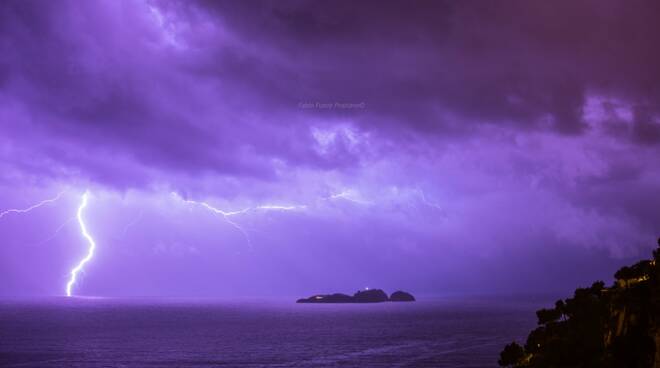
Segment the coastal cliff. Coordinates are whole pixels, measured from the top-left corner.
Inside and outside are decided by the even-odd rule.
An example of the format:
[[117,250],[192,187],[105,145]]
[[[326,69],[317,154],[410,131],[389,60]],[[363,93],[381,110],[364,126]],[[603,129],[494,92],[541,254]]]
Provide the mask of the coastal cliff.
[[615,275],[616,282],[609,288],[602,281],[596,282],[590,287],[577,289],[572,298],[556,301],[554,308],[536,311],[539,327],[530,332],[524,347],[514,342],[506,346],[500,355],[499,365],[505,367],[549,367],[660,368],[660,263],[660,239],[658,239],[658,248],[654,251],[652,260],[643,260],[631,266],[622,267]]

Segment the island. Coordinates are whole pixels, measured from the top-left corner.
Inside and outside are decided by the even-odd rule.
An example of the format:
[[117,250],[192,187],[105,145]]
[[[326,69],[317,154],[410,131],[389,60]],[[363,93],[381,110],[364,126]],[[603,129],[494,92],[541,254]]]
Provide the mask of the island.
[[397,291],[393,293],[392,294],[389,299],[393,302],[410,302],[415,301],[415,299],[413,295],[409,293],[402,291]]
[[402,291],[397,291],[388,296],[382,289],[368,289],[358,291],[352,296],[340,293],[328,294],[321,294],[310,296],[312,297],[298,299],[296,303],[368,303],[393,302],[411,302],[416,300],[412,294]]
[[660,239],[658,239],[658,246],[650,260],[643,260],[633,265],[623,267],[614,275],[615,281],[612,286],[606,287],[603,281],[597,281],[589,287],[576,289],[572,298],[557,301],[553,307],[536,311],[538,327],[530,332],[524,345],[513,342],[505,346],[500,355],[499,365],[503,367],[527,368],[556,367],[595,367],[616,368],[623,367],[646,368],[660,368]]

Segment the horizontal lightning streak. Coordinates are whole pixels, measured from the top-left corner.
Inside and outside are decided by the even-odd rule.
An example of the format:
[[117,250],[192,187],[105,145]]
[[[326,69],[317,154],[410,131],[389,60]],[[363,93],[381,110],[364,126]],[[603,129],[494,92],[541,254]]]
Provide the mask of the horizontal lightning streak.
[[249,211],[249,207],[242,210],[234,211],[224,211],[209,204],[205,202],[200,202],[183,198],[176,193],[172,191],[172,195],[176,198],[186,203],[191,204],[198,205],[203,207],[217,214],[221,215],[226,222],[241,232],[245,238],[248,245],[251,250],[252,248],[252,244],[248,234],[246,230],[238,224],[230,219],[229,217],[241,214]]
[[342,199],[351,202],[362,205],[371,205],[374,203],[355,198],[356,197],[354,192],[350,190],[345,190],[339,193],[335,194],[334,194],[323,199],[327,200]]
[[0,218],[12,213],[24,213],[29,212],[40,207],[50,203],[52,203],[60,199],[61,197],[66,191],[62,191],[53,198],[44,200],[27,208],[21,209],[9,209],[2,212],[0,212]]
[[266,210],[285,211],[289,211],[306,209],[308,207],[305,205],[288,206],[268,205],[260,205],[262,206],[257,206],[256,209]]
[[217,214],[221,215],[226,222],[241,232],[245,238],[248,245],[251,249],[253,248],[252,243],[247,230],[230,218],[230,217],[247,213],[247,212],[260,210],[265,211],[289,211],[302,210],[308,207],[304,205],[293,205],[289,206],[277,205],[261,205],[253,207],[248,207],[241,210],[231,211],[225,211],[211,205],[206,202],[196,201],[183,198],[173,191],[172,195],[176,198],[186,203],[201,206]]

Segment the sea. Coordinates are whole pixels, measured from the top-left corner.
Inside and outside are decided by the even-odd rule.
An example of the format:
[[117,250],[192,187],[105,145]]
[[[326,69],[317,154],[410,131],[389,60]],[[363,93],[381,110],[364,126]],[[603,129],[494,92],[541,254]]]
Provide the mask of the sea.
[[108,298],[66,298],[12,299],[0,300],[0,367],[338,367],[496,367],[500,352],[504,345],[514,340],[523,341],[536,322],[535,310],[552,304],[553,298],[544,296],[453,296],[420,298],[410,303],[346,304],[297,304],[291,299],[250,299],[228,300],[202,299]]

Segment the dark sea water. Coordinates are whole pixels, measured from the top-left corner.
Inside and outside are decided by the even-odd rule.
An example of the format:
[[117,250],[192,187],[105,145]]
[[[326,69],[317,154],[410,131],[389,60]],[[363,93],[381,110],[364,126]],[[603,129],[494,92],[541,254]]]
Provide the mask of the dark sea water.
[[349,304],[338,305],[296,304],[288,300],[248,300],[238,301],[151,299],[62,298],[0,301],[0,367],[496,367],[499,354],[504,344],[523,338],[535,323],[535,310],[551,302],[552,298],[530,297],[505,297],[471,298],[448,297],[423,300],[413,303]]

